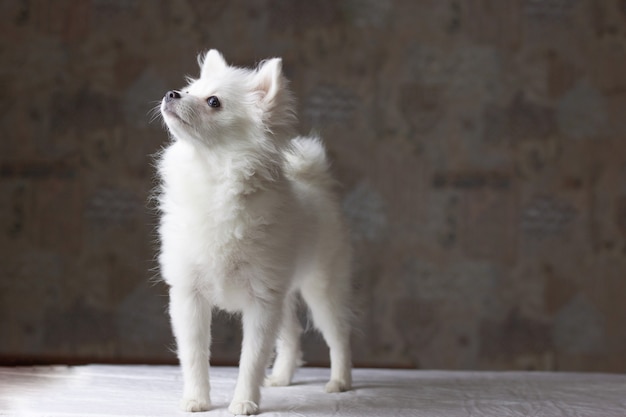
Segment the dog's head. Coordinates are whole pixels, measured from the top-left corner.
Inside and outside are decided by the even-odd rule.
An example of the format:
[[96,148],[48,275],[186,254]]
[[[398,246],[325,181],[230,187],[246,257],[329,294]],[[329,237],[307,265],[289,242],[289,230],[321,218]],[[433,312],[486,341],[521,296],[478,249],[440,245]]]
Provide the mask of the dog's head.
[[161,113],[170,131],[176,139],[193,141],[209,145],[219,143],[258,140],[262,137],[271,137],[281,141],[291,134],[295,121],[292,96],[287,87],[287,82],[282,73],[282,62],[280,58],[275,58],[264,61],[254,70],[229,66],[217,50],[211,50],[197,57],[201,70],[199,79],[188,79],[189,85],[180,90],[172,90],[167,92],[161,102]]

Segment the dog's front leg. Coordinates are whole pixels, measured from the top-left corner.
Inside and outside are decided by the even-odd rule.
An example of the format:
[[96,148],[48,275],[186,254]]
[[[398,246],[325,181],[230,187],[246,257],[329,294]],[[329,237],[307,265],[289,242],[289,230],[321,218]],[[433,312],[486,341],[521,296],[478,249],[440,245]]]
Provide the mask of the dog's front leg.
[[189,287],[171,287],[170,292],[170,313],[173,331],[177,342],[177,351],[182,370],[184,383],[183,397],[181,401],[181,408],[185,411],[193,412],[200,411],[207,411],[210,407],[210,392],[209,375],[211,307],[206,299],[194,289]]
[[260,388],[265,377],[265,370],[268,364],[272,346],[275,340],[281,313],[281,303],[277,301],[273,303],[255,301],[243,311],[242,319],[243,323],[243,339],[238,378],[233,399],[229,407],[229,411],[236,415],[247,415],[259,413]]

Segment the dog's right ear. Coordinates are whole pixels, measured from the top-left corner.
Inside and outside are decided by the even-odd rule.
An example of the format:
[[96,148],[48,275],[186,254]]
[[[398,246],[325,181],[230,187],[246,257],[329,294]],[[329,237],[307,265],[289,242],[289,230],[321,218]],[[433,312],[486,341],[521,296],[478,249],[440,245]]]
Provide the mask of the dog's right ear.
[[211,49],[203,55],[202,54],[198,55],[198,63],[201,69],[201,78],[203,78],[210,75],[210,74],[225,68],[228,66],[225,60],[220,52],[214,49]]
[[264,61],[259,65],[254,78],[256,86],[255,90],[259,93],[260,101],[261,103],[269,108],[273,106],[278,92],[284,83],[282,76],[282,60],[279,58],[273,58]]

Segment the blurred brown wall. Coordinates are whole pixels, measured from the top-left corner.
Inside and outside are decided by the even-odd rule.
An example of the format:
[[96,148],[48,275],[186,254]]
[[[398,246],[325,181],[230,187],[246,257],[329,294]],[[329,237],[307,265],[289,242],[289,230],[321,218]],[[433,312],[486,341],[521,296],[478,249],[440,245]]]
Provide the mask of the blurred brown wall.
[[[147,203],[154,183],[150,156],[167,140],[159,120],[150,123],[149,111],[168,89],[182,86],[185,74],[197,74],[196,53],[218,47],[232,64],[251,65],[266,57],[280,56],[298,99],[302,133],[319,130],[329,147],[357,252],[355,298],[364,311],[354,345],[356,364],[432,368],[593,370],[626,372],[626,3],[622,1],[564,0],[426,0],[268,1],[0,0],[0,357],[4,361],[173,361],[164,286],[150,281],[155,275],[154,214]],[[221,315],[214,324],[214,360],[219,363],[237,362],[240,337],[237,321]],[[305,359],[316,364],[328,360],[322,339],[309,333]]]

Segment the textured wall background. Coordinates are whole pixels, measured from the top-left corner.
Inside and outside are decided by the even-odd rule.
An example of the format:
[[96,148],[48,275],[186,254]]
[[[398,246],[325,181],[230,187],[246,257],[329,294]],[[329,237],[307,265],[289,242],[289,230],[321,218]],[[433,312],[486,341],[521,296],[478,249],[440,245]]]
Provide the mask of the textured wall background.
[[[250,65],[265,57],[282,56],[298,100],[302,132],[317,128],[325,138],[342,184],[343,206],[351,224],[358,257],[355,281],[357,297],[365,309],[354,347],[356,363],[431,368],[521,368],[626,372],[626,2],[622,1],[562,0],[415,0],[277,1],[1,0],[0,11],[0,356],[4,362],[15,359],[90,361],[173,361],[164,286],[150,283],[154,268],[153,216],[146,206],[153,183],[150,156],[167,138],[158,121],[149,124],[149,110],[167,89],[182,86],[184,74],[197,74],[195,54],[210,47],[219,48],[233,64]],[[214,325],[214,359],[222,363],[237,361],[240,337],[237,320],[221,316]],[[315,364],[328,360],[320,337],[307,335],[306,358]]]

